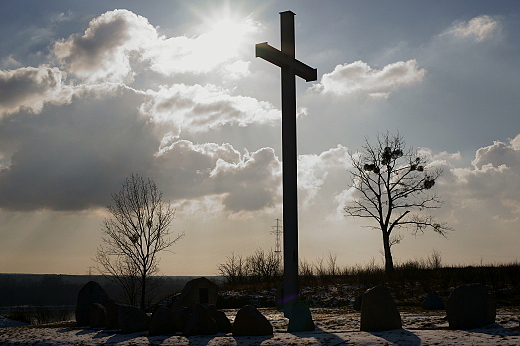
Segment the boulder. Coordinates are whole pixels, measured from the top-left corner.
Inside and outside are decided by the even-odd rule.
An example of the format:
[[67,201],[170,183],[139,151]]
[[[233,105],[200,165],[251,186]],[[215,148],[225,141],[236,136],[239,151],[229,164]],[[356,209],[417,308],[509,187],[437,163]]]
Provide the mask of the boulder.
[[174,315],[172,310],[164,306],[160,306],[153,315],[149,327],[149,331],[148,335],[150,336],[170,334],[175,334],[176,330],[175,328]]
[[357,311],[361,311],[362,302],[363,298],[363,293],[355,298],[355,300],[353,304],[353,309]]
[[217,310],[217,309],[215,305],[208,305],[208,310],[213,318],[217,324],[217,328],[219,332],[226,333],[231,332],[232,328],[232,324],[231,323],[224,312],[222,311]]
[[215,304],[218,297],[219,286],[211,281],[204,277],[194,279],[187,282],[180,295],[176,297],[173,303],[173,308],[177,309],[184,306],[185,307],[193,308],[193,306],[197,303],[207,306],[211,304]]
[[106,315],[105,324],[106,329],[119,329],[118,316],[119,306],[113,299],[109,300],[105,306],[106,311]]
[[470,329],[485,326],[495,322],[496,314],[496,309],[494,301],[488,294],[485,284],[468,284],[457,287],[453,290],[446,302],[446,313],[450,329]]
[[90,322],[90,326],[93,328],[100,328],[105,327],[106,311],[105,307],[99,303],[95,303],[90,305],[89,312],[88,314]]
[[119,327],[123,333],[131,333],[143,331],[147,330],[149,326],[150,319],[145,312],[136,307],[127,305],[119,305],[118,314],[118,323]]
[[213,335],[218,333],[218,329],[216,321],[212,318],[210,313],[206,307],[199,303],[195,303],[193,307],[193,312],[188,320],[185,325],[183,331],[183,335],[187,336],[198,335]]
[[232,332],[234,336],[256,336],[273,335],[273,328],[272,326],[265,316],[262,315],[258,309],[250,305],[246,305],[238,311],[233,325]]
[[445,307],[443,300],[434,292],[429,292],[431,293],[428,293],[422,304],[422,308],[426,310],[443,310]]
[[100,284],[94,281],[90,281],[82,287],[78,294],[76,307],[75,311],[76,321],[78,326],[87,326],[91,325],[89,317],[89,311],[91,304],[98,303],[104,306],[109,300],[109,297],[105,290],[102,288]]
[[315,327],[309,307],[305,303],[301,302],[293,302],[291,309],[291,314],[289,320],[288,328],[288,332],[310,331],[314,331]]
[[400,315],[388,289],[386,286],[381,285],[369,289],[364,293],[361,308],[361,313],[360,330],[370,332],[383,331],[402,328],[402,323]]
[[178,331],[183,331],[186,324],[190,318],[190,317],[193,313],[193,309],[185,307],[180,307],[182,308],[173,309],[174,320],[175,330]]

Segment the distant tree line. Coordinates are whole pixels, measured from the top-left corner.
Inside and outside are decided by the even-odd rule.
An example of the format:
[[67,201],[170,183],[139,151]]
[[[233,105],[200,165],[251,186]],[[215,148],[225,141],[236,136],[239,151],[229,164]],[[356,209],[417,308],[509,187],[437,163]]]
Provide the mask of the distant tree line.
[[[40,278],[36,278],[32,275],[8,274],[0,274],[0,307],[6,307],[22,305],[45,306],[70,305],[75,305],[79,291],[90,280],[96,281],[102,285],[109,295],[117,301],[125,303],[124,299],[125,295],[120,286],[107,280],[102,276],[69,276],[55,275],[44,275]],[[163,284],[158,292],[154,303],[172,294],[180,292],[184,286],[192,277],[160,277]]]
[[82,286],[86,283],[74,283],[65,281],[60,275],[45,275],[39,280],[34,280],[18,275],[4,274],[0,276],[0,306],[29,305],[76,305],[77,295]]

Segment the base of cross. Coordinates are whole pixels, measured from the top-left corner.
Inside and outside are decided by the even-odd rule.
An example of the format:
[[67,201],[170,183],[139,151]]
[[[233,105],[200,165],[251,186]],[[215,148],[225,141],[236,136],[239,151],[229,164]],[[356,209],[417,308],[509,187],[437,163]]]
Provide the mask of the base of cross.
[[276,297],[277,309],[284,312],[284,317],[289,318],[288,332],[292,332],[311,331],[315,330],[315,325],[313,321],[311,313],[307,303],[298,300],[286,301],[287,297],[284,296],[283,284],[278,287]]

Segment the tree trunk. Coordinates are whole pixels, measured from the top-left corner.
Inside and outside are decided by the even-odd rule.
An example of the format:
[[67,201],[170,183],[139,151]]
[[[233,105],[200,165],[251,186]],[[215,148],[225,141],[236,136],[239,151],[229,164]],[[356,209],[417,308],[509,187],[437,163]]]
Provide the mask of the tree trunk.
[[145,311],[145,306],[146,288],[146,274],[143,274],[141,278],[141,298],[140,309],[144,311]]
[[394,273],[394,268],[390,244],[390,235],[383,231],[383,244],[384,248],[385,264],[385,273],[390,276]]

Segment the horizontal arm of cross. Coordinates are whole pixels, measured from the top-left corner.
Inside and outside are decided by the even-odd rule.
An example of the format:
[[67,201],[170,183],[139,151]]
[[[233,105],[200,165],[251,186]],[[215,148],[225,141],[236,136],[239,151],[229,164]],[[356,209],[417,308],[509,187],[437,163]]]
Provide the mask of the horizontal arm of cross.
[[283,53],[277,49],[271,46],[267,42],[263,43],[256,44],[256,57],[260,57],[280,67],[284,68],[291,68],[294,72],[294,74],[304,79],[308,82],[317,80],[317,69],[311,67]]

